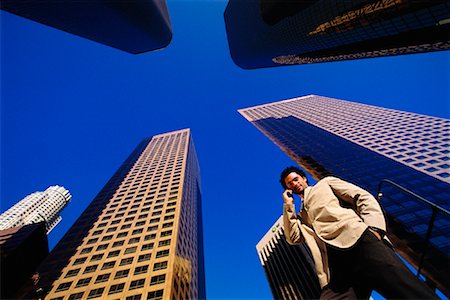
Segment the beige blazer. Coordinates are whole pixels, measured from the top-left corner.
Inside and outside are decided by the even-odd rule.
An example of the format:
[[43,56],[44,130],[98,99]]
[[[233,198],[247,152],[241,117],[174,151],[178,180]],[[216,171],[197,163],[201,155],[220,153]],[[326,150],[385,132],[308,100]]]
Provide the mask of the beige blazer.
[[284,223],[285,237],[290,244],[298,244],[302,242],[306,242],[311,251],[315,265],[320,285],[323,287],[329,283],[330,277],[326,252],[326,244],[343,249],[349,248],[356,244],[369,225],[386,231],[386,223],[380,206],[376,199],[368,192],[357,186],[334,177],[326,177],[318,182],[313,186],[306,188],[300,211],[297,218],[294,204],[284,204]]

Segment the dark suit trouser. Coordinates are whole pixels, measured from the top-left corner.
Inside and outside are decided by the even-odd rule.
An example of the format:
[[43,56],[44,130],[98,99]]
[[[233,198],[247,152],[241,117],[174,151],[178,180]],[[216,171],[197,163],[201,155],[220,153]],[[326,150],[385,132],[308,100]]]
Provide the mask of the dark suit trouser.
[[431,289],[430,289],[412,273],[395,253],[393,249],[387,245],[385,241],[378,239],[371,231],[366,231],[363,236],[354,247],[345,250],[327,247],[328,256],[331,275],[331,281],[322,291],[320,299],[368,299],[374,289],[387,299],[439,299]]

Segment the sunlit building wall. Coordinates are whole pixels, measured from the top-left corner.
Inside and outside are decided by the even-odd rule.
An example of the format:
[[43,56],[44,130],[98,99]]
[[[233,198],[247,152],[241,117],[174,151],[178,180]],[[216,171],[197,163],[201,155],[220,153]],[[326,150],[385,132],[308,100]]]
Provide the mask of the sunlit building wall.
[[321,290],[315,271],[312,256],[306,244],[294,245],[289,245],[284,237],[283,216],[281,216],[259,242],[256,247],[259,257],[261,263],[270,286],[274,299],[319,299]]
[[[333,175],[356,184],[376,195],[381,180],[389,179],[432,202],[448,210],[450,195],[450,120],[446,119],[325,97],[310,95],[301,97],[257,106],[239,110],[239,112],[317,180],[329,175]],[[391,237],[400,253],[414,266],[418,267],[421,253],[425,252],[424,243],[432,213],[431,207],[386,184],[383,188],[384,196],[380,202],[388,216],[390,231],[395,234]],[[448,292],[449,283],[448,270],[450,251],[450,221],[447,215],[438,212],[422,270],[429,280]]]
[[154,136],[143,141],[123,164],[57,245],[39,269],[41,280],[30,294],[48,293],[46,299],[162,299],[205,299],[205,288],[200,180],[199,165],[189,129]]
[[48,234],[62,219],[60,213],[70,201],[72,197],[68,190],[60,186],[51,186],[43,192],[36,192],[29,195],[17,203],[9,209],[0,215],[0,230],[41,222],[45,222]]

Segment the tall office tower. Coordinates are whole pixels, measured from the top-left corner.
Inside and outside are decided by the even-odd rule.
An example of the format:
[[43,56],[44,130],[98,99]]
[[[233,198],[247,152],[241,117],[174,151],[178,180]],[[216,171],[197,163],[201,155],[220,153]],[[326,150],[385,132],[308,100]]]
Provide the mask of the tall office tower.
[[[375,195],[381,180],[388,179],[442,207],[449,210],[450,188],[450,120],[319,96],[310,95],[303,97],[266,104],[239,110],[239,112],[317,180],[331,174],[361,186]],[[428,279],[448,294],[450,285],[448,273],[450,250],[450,221],[447,214],[438,212],[434,222],[429,246],[424,245],[433,216],[431,207],[390,184],[382,183],[383,196],[381,203],[388,217],[388,224],[392,233],[391,237],[402,256],[413,265],[420,268]],[[420,255],[426,253],[424,261]]]
[[138,0],[116,1],[107,0],[93,1],[65,0],[63,6],[59,0],[1,0],[0,8],[5,11],[66,32],[133,54],[138,54],[166,47],[172,39],[172,30],[166,0]]
[[320,296],[320,286],[317,278],[311,253],[306,245],[302,244],[293,246],[288,244],[284,235],[283,220],[283,216],[281,216],[259,242],[256,247],[259,257],[270,286],[274,299],[318,299]]
[[450,25],[450,0],[421,1],[413,0],[258,0],[229,0],[224,15],[230,51],[233,60],[241,68],[250,69],[354,59],[426,52],[450,49],[449,33]]
[[[46,299],[149,299],[205,299],[205,289],[200,182],[199,167],[189,128],[144,139],[108,182],[77,220],[38,269],[41,280],[33,291],[38,294],[48,294]],[[31,297],[32,293],[25,297]]]
[[46,222],[47,234],[62,220],[60,213],[70,201],[72,197],[68,190],[63,187],[57,186],[51,186],[43,192],[36,192],[29,195],[0,215],[0,230],[30,224],[37,223],[42,221]]

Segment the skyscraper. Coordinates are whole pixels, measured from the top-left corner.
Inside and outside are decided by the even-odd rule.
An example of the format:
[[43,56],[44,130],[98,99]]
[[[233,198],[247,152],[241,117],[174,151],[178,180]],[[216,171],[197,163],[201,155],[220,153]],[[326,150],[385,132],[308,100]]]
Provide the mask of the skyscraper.
[[[319,96],[311,95],[262,105],[239,110],[242,115],[253,124],[317,180],[331,174],[361,186],[375,195],[382,180],[388,179],[440,206],[449,210],[450,186],[450,120]],[[433,217],[431,208],[426,204],[387,184],[383,189],[384,194],[381,203],[388,217],[388,224],[392,233],[391,237],[400,253],[414,266],[421,266],[425,276],[448,294],[449,290],[448,268],[450,251],[450,219],[446,213],[437,213],[431,233],[429,246],[424,246],[424,241],[428,233],[428,226]],[[427,253],[421,265],[421,255]]]
[[64,31],[90,40],[134,54],[138,54],[166,47],[172,39],[172,30],[166,0],[151,0],[147,1],[141,0],[115,1],[89,1],[65,0],[63,5],[59,0],[3,0],[0,5],[1,9],[14,14]]
[[318,299],[320,296],[320,286],[315,272],[314,263],[310,252],[306,244],[302,244],[293,246],[288,244],[284,236],[283,216],[281,216],[259,242],[256,247],[259,257],[270,286],[274,299]]
[[52,251],[38,270],[41,279],[34,290],[35,293],[48,294],[47,299],[171,299],[205,299],[205,288],[200,182],[199,165],[189,129],[154,136],[143,140],[108,182]]
[[43,221],[46,223],[47,234],[60,222],[62,218],[59,214],[70,201],[72,197],[68,190],[63,187],[57,186],[51,186],[43,192],[36,192],[29,195],[17,203],[9,209],[0,215],[0,230],[30,224],[37,223]]
[[450,49],[450,44],[448,32],[450,28],[450,0],[426,1],[404,0],[293,0],[229,0],[224,15],[230,52],[235,63],[242,68],[249,69],[344,60],[426,52]]

